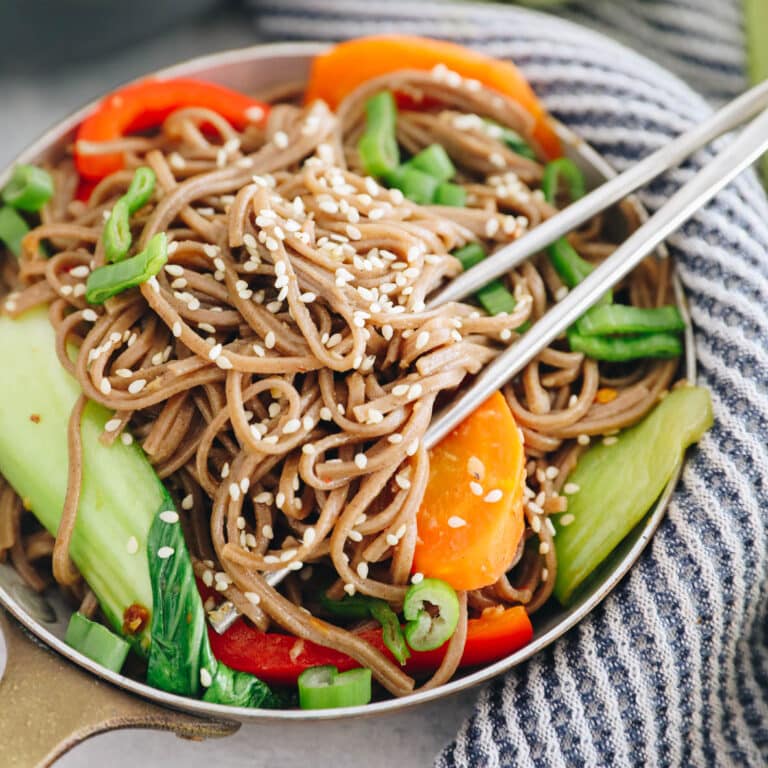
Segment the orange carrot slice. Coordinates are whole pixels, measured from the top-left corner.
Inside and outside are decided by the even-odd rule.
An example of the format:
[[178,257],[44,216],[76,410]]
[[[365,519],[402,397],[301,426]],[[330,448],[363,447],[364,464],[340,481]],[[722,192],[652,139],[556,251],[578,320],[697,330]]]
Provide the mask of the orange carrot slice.
[[467,590],[480,588],[494,583],[510,566],[523,533],[524,450],[519,429],[503,396],[497,392],[430,451],[430,473],[427,488],[417,516],[417,538],[413,570],[426,576],[443,579],[456,589]]
[[368,80],[401,69],[429,70],[440,63],[466,78],[475,79],[517,101],[535,120],[534,136],[550,160],[562,154],[560,144],[551,120],[530,86],[515,65],[508,61],[497,60],[449,42],[404,35],[362,37],[339,44],[314,59],[305,96],[306,100],[323,99],[334,109],[347,94]]

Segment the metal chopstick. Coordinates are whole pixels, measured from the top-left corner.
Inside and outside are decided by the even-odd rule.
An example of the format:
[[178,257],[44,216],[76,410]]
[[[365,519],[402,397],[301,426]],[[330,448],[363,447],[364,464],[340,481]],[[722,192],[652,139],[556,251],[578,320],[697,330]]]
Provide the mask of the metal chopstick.
[[732,130],[768,106],[768,80],[749,90],[723,107],[710,118],[691,130],[679,136],[661,149],[650,155],[623,173],[614,177],[527,233],[520,239],[502,248],[453,280],[426,304],[429,309],[448,302],[461,300],[497,277],[509,271],[600,212],[621,200],[644,184],[680,162],[690,154],[724,133]]
[[735,177],[759,158],[768,148],[768,109],[749,125],[736,140],[720,153],[673,196],[586,278],[541,318],[517,341],[484,368],[467,391],[447,409],[434,418],[424,437],[425,447],[431,448],[468,416],[492,394],[518,373],[547,346],[564,332],[609,289],[629,273],[666,238]]
[[[468,390],[454,403],[434,418],[424,437],[424,444],[429,450],[489,397],[506,383],[600,299],[603,294],[621,280],[664,240],[734,178],[758,159],[768,148],[768,108],[745,128],[740,136],[697,174],[586,278],[541,318],[517,341],[485,367]],[[764,106],[768,105],[768,82],[746,93],[708,121],[598,189],[600,205],[591,202],[569,219],[565,229],[561,223],[550,227],[547,235],[532,247],[525,247],[522,261],[590,216],[608,206],[674,163],[669,157],[681,159],[707,141],[743,122],[754,113],[756,100]],[[530,240],[541,230],[592,197],[593,193],[533,230],[517,243],[500,251],[498,255]],[[511,265],[496,272],[496,267],[454,298],[458,299],[497,276]],[[276,586],[291,572],[285,568],[266,574],[265,579],[270,586]],[[639,174],[636,169],[663,154],[663,160],[654,160],[652,174],[648,167]],[[464,275],[469,276],[480,267],[494,260],[492,256]]]

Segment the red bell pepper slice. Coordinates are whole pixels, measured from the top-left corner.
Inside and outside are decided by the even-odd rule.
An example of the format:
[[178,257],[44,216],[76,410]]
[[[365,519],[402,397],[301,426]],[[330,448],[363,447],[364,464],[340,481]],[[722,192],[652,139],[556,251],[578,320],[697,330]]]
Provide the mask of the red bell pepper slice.
[[77,130],[75,148],[75,159],[78,172],[84,177],[98,180],[124,167],[124,159],[121,153],[93,155],[84,154],[78,151],[78,141],[100,142],[114,140],[133,132],[139,132],[159,125],[175,110],[186,107],[203,107],[218,113],[240,131],[250,122],[261,122],[269,110],[269,105],[217,84],[193,79],[178,78],[167,80],[147,79],[120,89],[105,97],[96,110],[83,121]]
[[[252,673],[269,684],[280,685],[294,685],[302,672],[311,666],[332,665],[343,671],[361,666],[356,661],[342,652],[284,634],[260,631],[239,619],[221,636],[209,627],[211,647],[216,658],[236,670]],[[485,665],[501,659],[526,645],[533,637],[533,628],[524,606],[486,610],[481,617],[468,622],[467,639],[461,662],[462,667]],[[435,650],[424,652],[413,652],[404,669],[411,675],[435,671],[443,659],[447,644]],[[359,636],[390,658],[395,660],[384,644],[381,629],[362,632]]]

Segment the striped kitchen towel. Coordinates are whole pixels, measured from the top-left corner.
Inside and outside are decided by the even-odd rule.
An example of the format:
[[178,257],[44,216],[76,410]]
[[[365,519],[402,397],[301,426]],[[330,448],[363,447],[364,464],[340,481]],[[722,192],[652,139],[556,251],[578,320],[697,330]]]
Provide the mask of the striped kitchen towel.
[[[607,600],[573,631],[538,656],[484,689],[475,711],[437,761],[437,766],[569,766],[768,766],[768,256],[768,202],[753,173],[749,171],[724,191],[669,241],[691,304],[702,382],[712,390],[717,424],[691,456],[666,518],[638,564]],[[569,16],[623,39],[649,55],[650,59],[573,23],[512,7],[477,3],[401,2],[364,3],[359,0],[262,0],[252,3],[264,36],[333,39],[380,32],[402,31],[448,38],[517,62],[554,115],[581,134],[621,170],[708,115],[708,102],[659,64],[674,70],[714,101],[724,99],[745,87],[738,0],[584,0],[570,4]],[[689,163],[647,186],[640,197],[654,211],[712,155],[703,150]]]

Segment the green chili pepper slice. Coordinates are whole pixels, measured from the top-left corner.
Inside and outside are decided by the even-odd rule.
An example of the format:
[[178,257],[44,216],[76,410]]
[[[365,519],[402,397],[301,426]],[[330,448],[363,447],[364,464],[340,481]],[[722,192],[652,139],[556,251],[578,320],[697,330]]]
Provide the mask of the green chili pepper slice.
[[595,307],[587,311],[577,322],[577,332],[583,336],[590,336],[612,334],[623,334],[669,332],[682,332],[685,328],[685,322],[676,306],[665,306],[653,308],[644,308],[614,304]]
[[[403,608],[403,614],[406,620],[405,636],[409,646],[416,651],[427,651],[437,649],[450,639],[457,627],[460,610],[459,601],[455,591],[451,586],[442,580],[430,578],[411,586],[406,593]],[[438,613],[434,616],[429,610],[428,605]]]
[[312,667],[304,671],[298,678],[299,704],[302,709],[324,709],[364,705],[371,701],[371,670],[364,668],[354,669],[339,673],[336,667],[328,665]]
[[382,91],[369,98],[365,104],[366,120],[366,128],[358,143],[358,150],[362,164],[366,173],[376,177],[382,176],[389,171],[394,170],[399,165],[399,151],[396,139],[395,129],[397,110],[393,94],[388,91]]
[[133,257],[117,263],[103,266],[96,269],[89,275],[86,285],[86,300],[92,304],[101,304],[109,298],[129,289],[140,285],[158,273],[167,262],[167,238],[165,233],[158,233],[150,241],[145,250]]
[[385,600],[362,595],[346,596],[340,600],[331,600],[324,592],[321,596],[321,604],[332,614],[343,618],[356,619],[364,619],[370,617],[379,622],[382,628],[382,638],[386,646],[401,665],[410,657],[398,616]]
[[548,163],[544,168],[542,180],[542,191],[547,202],[554,204],[557,196],[560,178],[564,179],[568,186],[571,201],[575,201],[584,196],[586,188],[583,174],[576,164],[568,158],[559,158]]
[[135,172],[129,188],[123,197],[128,205],[128,210],[131,215],[148,203],[154,191],[156,183],[156,176],[154,172],[151,168],[144,166],[140,166]]
[[54,189],[53,180],[48,172],[36,166],[27,164],[20,164],[15,167],[12,173],[10,181],[6,184],[2,191],[2,198],[5,203],[19,210],[30,212],[38,212],[48,200],[52,197]]
[[390,186],[401,190],[407,198],[418,204],[427,205],[433,202],[436,190],[440,182],[434,177],[415,168],[405,165],[401,165],[393,170],[386,172],[383,176],[384,181]]
[[122,261],[129,251],[132,241],[132,236],[130,228],[130,212],[126,197],[121,197],[115,204],[104,226],[103,237],[106,259],[111,263]]
[[473,267],[485,258],[486,254],[482,247],[477,243],[468,243],[468,244],[453,251],[452,255],[460,261],[463,271],[466,271]]
[[0,207],[0,239],[17,258],[21,253],[21,242],[23,238],[29,231],[29,227],[23,218],[19,215],[15,209],[9,206]]

